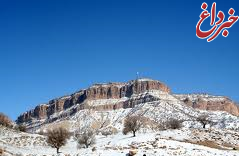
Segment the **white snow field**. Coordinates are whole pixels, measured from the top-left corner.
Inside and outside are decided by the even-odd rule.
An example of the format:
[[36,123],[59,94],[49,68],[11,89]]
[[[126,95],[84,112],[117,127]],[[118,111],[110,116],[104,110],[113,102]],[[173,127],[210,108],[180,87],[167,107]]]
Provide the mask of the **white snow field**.
[[[79,149],[76,142],[71,138],[65,146],[60,149],[61,155],[98,156],[124,156],[128,153],[133,145],[138,151],[136,156],[141,156],[145,154],[149,156],[170,156],[174,155],[191,156],[213,156],[217,155],[224,156],[239,156],[239,151],[233,150],[230,148],[221,147],[223,148],[211,148],[193,143],[193,139],[195,141],[202,139],[214,140],[215,134],[211,134],[202,129],[203,133],[199,130],[195,129],[182,129],[180,130],[169,130],[157,132],[143,132],[137,133],[136,137],[132,137],[132,134],[124,135],[120,133],[106,137],[101,135],[96,135],[96,143],[91,147],[87,149],[83,148]],[[1,128],[1,136],[0,147],[5,150],[5,155],[18,155],[31,156],[56,155],[56,150],[46,145],[44,137],[36,134],[21,133]],[[239,134],[235,133],[237,137],[233,139],[233,133],[225,131],[217,131],[218,137],[222,138],[225,142],[229,142],[233,144],[238,144],[238,140]],[[192,133],[196,133],[194,131],[198,132],[197,139],[192,138]],[[13,139],[15,141],[9,141],[9,138]],[[97,148],[93,151],[93,147]],[[202,136],[206,134],[208,136]],[[220,146],[220,143],[217,144]]]

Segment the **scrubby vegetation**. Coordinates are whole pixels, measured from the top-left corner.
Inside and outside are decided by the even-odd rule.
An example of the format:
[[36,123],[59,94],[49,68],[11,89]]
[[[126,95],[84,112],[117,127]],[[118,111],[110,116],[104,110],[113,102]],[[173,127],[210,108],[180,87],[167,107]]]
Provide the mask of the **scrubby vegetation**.
[[118,130],[115,128],[111,126],[108,127],[104,128],[99,132],[102,134],[102,135],[107,137],[107,136],[111,135],[116,134]]
[[202,123],[203,128],[206,128],[206,125],[213,123],[212,122],[209,118],[209,116],[204,114],[205,115],[200,115],[197,119],[197,120],[201,125]]
[[2,125],[6,127],[12,128],[13,126],[11,119],[6,115],[2,113],[0,113],[0,125]]
[[58,128],[48,130],[47,133],[47,142],[51,147],[56,148],[58,154],[59,152],[60,147],[64,146],[66,144],[67,140],[68,139],[70,138],[70,134],[68,130],[62,127],[58,127]]
[[26,132],[26,126],[22,125],[18,125],[16,128],[16,130],[18,130],[22,132]]
[[125,119],[124,123],[123,134],[125,135],[129,133],[130,132],[134,133],[133,134],[133,138],[134,137],[136,136],[136,132],[140,130],[141,127],[142,129],[143,123],[144,125],[143,118],[141,116],[137,115],[133,116],[129,116]]
[[2,156],[4,153],[4,151],[1,147],[0,149],[0,155]]
[[181,120],[171,118],[170,120],[169,118],[169,120],[165,122],[165,127],[166,125],[165,129],[178,129],[182,127],[182,121],[179,121]]
[[83,129],[85,130],[79,130],[75,133],[75,137],[79,146],[80,147],[85,146],[83,147],[87,148],[92,145],[95,144],[96,139],[95,138],[95,133],[92,129],[88,128]]

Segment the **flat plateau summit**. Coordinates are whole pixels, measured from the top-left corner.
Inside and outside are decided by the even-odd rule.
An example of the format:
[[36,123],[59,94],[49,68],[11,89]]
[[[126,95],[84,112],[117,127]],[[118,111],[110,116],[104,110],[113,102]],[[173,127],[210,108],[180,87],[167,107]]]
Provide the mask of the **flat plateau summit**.
[[161,107],[164,106],[163,103],[168,103],[173,105],[178,104],[189,109],[194,108],[202,110],[217,111],[224,111],[230,114],[237,116],[239,115],[239,108],[232,100],[225,96],[217,96],[205,94],[173,94],[170,89],[167,85],[159,81],[151,79],[145,78],[134,80],[124,83],[117,82],[111,83],[101,83],[95,84],[86,89],[83,89],[70,95],[58,98],[51,100],[47,103],[38,105],[33,109],[26,112],[20,115],[17,120],[17,123],[22,124],[26,124],[29,129],[46,124],[54,122],[54,121],[67,119],[72,117],[78,112],[85,109],[90,108],[96,111],[110,111],[129,108],[134,108],[142,104],[157,103],[157,105]]

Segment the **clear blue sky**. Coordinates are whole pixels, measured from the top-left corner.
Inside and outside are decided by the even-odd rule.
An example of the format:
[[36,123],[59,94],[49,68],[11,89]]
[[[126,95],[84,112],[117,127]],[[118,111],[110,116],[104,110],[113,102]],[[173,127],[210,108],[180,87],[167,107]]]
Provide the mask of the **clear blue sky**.
[[[174,93],[184,93],[207,92],[212,94],[228,96],[239,102],[239,21],[229,30],[229,35],[226,39],[221,35],[210,43],[196,37],[196,27],[201,11],[201,5],[204,1],[198,0],[144,1],[139,0],[135,1],[128,0],[110,1],[90,1],[32,0],[1,0],[0,5],[0,71],[1,75],[0,82],[0,111],[5,113],[14,119],[21,113],[36,106],[37,104],[46,102],[53,98],[74,92],[97,82],[122,81],[127,81],[135,78],[138,70],[144,76],[159,80],[169,85]],[[228,10],[232,7],[236,10],[235,15],[239,15],[239,0],[217,0],[217,11],[222,10],[228,19]],[[208,18],[202,26],[203,30],[210,30],[210,21]],[[208,0],[209,10],[214,1]]]

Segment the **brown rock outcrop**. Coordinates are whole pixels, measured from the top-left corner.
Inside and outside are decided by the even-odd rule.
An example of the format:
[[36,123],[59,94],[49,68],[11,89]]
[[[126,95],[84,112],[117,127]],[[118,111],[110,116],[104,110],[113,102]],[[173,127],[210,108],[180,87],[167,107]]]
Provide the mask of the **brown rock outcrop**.
[[[149,79],[137,79],[139,80],[134,80],[127,83],[116,83],[100,84],[96,84],[87,89],[77,92],[69,96],[56,99],[50,101],[45,105],[39,105],[34,109],[20,115],[17,120],[18,123],[21,123],[29,121],[32,119],[42,119],[50,117],[54,113],[63,111],[77,104],[83,105],[85,101],[89,100],[110,99],[119,99],[123,97],[130,97],[134,94],[138,94],[150,90],[159,90],[163,92],[170,93],[170,89],[164,84],[158,81],[153,80]],[[127,101],[123,103],[101,106],[96,106],[93,108],[101,110],[103,109],[106,110],[111,110],[113,109],[133,107],[141,101],[134,100],[136,101]],[[80,106],[80,109],[84,109],[84,106]],[[149,100],[147,97],[145,100]],[[77,110],[72,111],[76,112]]]
[[35,108],[34,111],[34,116],[38,116],[38,118],[42,119],[47,117],[47,108],[50,106],[43,104],[45,105],[40,105]]
[[207,101],[200,99],[193,104],[194,108],[197,108],[205,110],[220,111],[225,111],[237,116],[239,115],[238,107],[234,102],[227,98],[224,98],[226,99],[215,101]]
[[214,96],[206,95],[196,94],[194,95],[188,95],[190,96],[184,95],[174,95],[177,97],[182,101],[188,106],[195,108],[204,110],[219,111],[225,111],[229,113],[234,115],[239,116],[239,106],[237,105],[231,100],[227,97],[219,96]]
[[[17,123],[22,123],[30,121],[33,119],[47,119],[47,122],[53,122],[59,118],[63,118],[68,117],[83,109],[88,108],[88,102],[96,100],[100,100],[111,99],[106,103],[90,106],[92,109],[99,110],[112,110],[122,108],[132,108],[141,103],[161,100],[158,97],[147,94],[139,94],[151,90],[157,90],[165,93],[166,94],[170,94],[170,89],[164,84],[158,81],[153,80],[149,79],[139,79],[124,83],[116,83],[100,84],[96,84],[92,86],[87,89],[81,90],[69,96],[65,96],[60,98],[54,99],[45,104],[40,105],[20,115],[17,120]],[[183,102],[188,106],[199,109],[216,111],[217,110],[226,111],[234,115],[239,116],[239,108],[233,101],[228,98],[220,96],[211,96],[202,94],[180,95],[178,94],[174,96]],[[59,112],[63,112],[57,116],[52,116],[53,114]],[[70,111],[63,111],[67,109]]]

